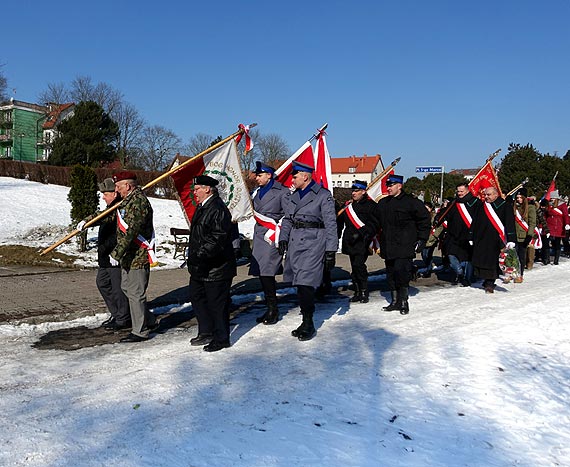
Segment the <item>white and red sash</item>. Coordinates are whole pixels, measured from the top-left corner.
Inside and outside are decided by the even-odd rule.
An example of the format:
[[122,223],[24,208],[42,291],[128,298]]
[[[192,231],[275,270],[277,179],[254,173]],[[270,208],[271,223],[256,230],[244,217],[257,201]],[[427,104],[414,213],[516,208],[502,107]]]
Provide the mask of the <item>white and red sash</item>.
[[506,242],[506,238],[505,229],[503,224],[492,207],[489,202],[483,202],[485,212],[489,220],[499,235],[504,244]]
[[472,218],[466,207],[464,203],[456,203],[459,213],[462,219],[466,225],[469,230],[471,227],[472,222]]
[[[448,227],[448,222],[449,221],[445,220],[439,225],[443,226],[444,229],[447,229]],[[437,229],[437,226],[435,226],[431,228],[430,235],[434,236]]]
[[354,226],[357,230],[361,228],[365,225],[365,223],[361,221],[361,220],[356,213],[352,204],[349,204],[346,209],[346,212],[349,219]]
[[[536,226],[533,232],[537,237],[533,238],[529,244],[538,249],[542,248],[542,243],[540,230]],[[528,235],[529,225],[524,219],[518,210],[516,210],[515,215],[515,220]]]
[[[155,234],[153,229],[151,241],[147,241],[143,236],[139,234],[134,240],[134,241],[139,247],[144,248],[147,252],[149,260],[151,266],[156,266],[158,262],[154,249],[155,247]],[[118,227],[121,232],[126,233],[129,227],[122,217],[120,211],[117,211],[117,221]]]
[[271,245],[277,246],[279,240],[279,236],[281,225],[273,219],[269,217],[254,211],[254,218],[258,224],[268,229],[264,236],[264,240]]

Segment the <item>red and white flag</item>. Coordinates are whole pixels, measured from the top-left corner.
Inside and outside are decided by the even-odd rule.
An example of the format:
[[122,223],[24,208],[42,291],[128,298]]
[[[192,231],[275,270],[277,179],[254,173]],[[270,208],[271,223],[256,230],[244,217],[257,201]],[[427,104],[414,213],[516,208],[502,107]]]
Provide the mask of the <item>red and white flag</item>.
[[395,173],[394,169],[389,170],[382,178],[376,181],[368,187],[367,193],[369,197],[373,200],[377,202],[381,197],[388,194],[386,184],[387,178]]
[[484,196],[481,191],[490,187],[494,187],[498,190],[499,196],[503,197],[502,196],[500,185],[494,168],[491,162],[492,161],[488,161],[479,171],[475,177],[469,182],[469,187],[470,191],[474,196],[478,197],[482,200],[484,200]]
[[556,191],[556,186],[554,178],[551,182],[549,187],[545,195],[545,199],[548,201],[550,201],[552,192]]
[[[197,205],[193,191],[193,178],[199,175],[208,175],[220,181],[217,187],[220,196],[229,209],[232,215],[232,221],[237,222],[250,218],[253,214],[253,210],[250,197],[240,168],[237,151],[237,146],[235,140],[230,140],[222,146],[206,155],[191,162],[183,168],[171,175],[175,185],[181,205],[190,224]],[[174,168],[183,162],[177,159],[171,168]]]
[[332,173],[331,162],[325,138],[326,134],[324,130],[318,130],[315,159],[315,170],[313,180],[324,188],[332,192]]
[[275,171],[275,179],[287,188],[291,188],[292,184],[292,165],[294,161],[300,162],[314,167],[314,155],[311,143],[307,141],[286,161]]

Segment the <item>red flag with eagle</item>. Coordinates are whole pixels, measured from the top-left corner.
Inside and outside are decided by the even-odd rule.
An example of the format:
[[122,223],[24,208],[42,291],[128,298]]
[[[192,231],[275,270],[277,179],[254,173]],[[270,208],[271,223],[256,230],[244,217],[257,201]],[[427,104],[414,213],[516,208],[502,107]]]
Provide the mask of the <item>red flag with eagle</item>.
[[[228,207],[232,215],[232,221],[237,222],[247,219],[253,215],[253,210],[250,197],[240,168],[237,151],[237,144],[234,140],[230,140],[219,148],[201,157],[194,160],[184,167],[171,175],[178,193],[179,199],[189,224],[191,221],[197,205],[193,192],[193,180],[196,176],[206,174],[220,181],[217,187],[220,196]],[[188,159],[178,156],[171,168],[174,168]]]
[[489,187],[494,187],[498,190],[499,196],[503,197],[502,196],[500,185],[494,168],[491,162],[492,161],[488,161],[479,171],[473,179],[469,183],[469,189],[472,194],[480,199],[484,200],[484,196],[481,191]]

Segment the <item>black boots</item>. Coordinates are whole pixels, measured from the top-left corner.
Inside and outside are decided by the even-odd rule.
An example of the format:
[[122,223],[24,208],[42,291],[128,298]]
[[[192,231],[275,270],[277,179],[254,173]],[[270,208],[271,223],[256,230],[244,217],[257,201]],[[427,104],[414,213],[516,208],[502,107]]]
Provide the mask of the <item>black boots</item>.
[[367,283],[360,283],[353,281],[355,289],[355,293],[353,297],[351,297],[349,301],[353,303],[359,302],[362,303],[369,303],[369,294],[368,290]]
[[309,312],[303,312],[303,320],[301,325],[296,329],[291,332],[292,336],[297,337],[301,341],[306,341],[312,339],[316,333],[313,321],[313,313]]
[[266,325],[272,325],[277,323],[279,318],[279,314],[277,304],[277,297],[267,297],[266,299],[267,307],[267,311],[261,316],[255,319],[257,323],[262,323]]
[[401,287],[400,290],[400,313],[401,315],[405,315],[409,314],[408,295],[408,287]]
[[361,287],[359,283],[353,280],[353,284],[355,288],[355,293],[353,297],[351,297],[349,301],[353,303],[358,302],[360,302],[362,299],[362,292]]
[[383,308],[384,311],[390,311],[399,310],[401,305],[398,292],[392,289],[391,294],[391,303]]
[[383,308],[384,311],[390,311],[399,310],[401,315],[405,315],[409,314],[408,293],[408,287],[401,287],[397,290],[391,291],[391,303]]

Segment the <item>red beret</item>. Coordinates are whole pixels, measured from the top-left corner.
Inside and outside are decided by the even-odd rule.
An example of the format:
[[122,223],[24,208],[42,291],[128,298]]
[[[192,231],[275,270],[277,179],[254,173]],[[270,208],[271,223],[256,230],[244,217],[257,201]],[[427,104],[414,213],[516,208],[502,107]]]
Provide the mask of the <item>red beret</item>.
[[135,173],[130,171],[123,171],[117,173],[112,176],[112,178],[115,183],[124,180],[136,180],[137,178]]

